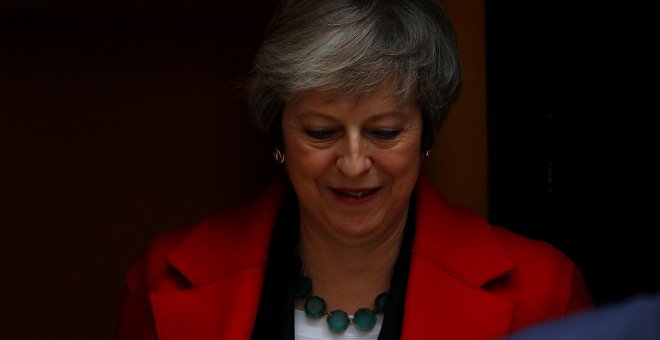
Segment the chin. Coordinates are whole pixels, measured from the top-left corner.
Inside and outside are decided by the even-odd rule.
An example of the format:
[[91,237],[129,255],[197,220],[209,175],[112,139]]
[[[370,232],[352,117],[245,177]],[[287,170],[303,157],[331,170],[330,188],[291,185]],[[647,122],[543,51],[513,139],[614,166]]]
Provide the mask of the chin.
[[367,238],[373,235],[379,234],[381,232],[387,227],[384,225],[384,221],[365,220],[361,219],[351,220],[342,219],[341,221],[337,221],[334,229],[340,234],[344,236],[349,238],[356,239]]

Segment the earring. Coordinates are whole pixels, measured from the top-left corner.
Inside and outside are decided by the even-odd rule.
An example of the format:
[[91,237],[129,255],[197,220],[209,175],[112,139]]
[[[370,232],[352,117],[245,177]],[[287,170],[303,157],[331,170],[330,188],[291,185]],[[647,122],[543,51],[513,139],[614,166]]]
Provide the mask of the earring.
[[278,164],[283,164],[285,160],[285,154],[277,147],[276,146],[273,150],[273,156]]
[[428,158],[429,157],[431,153],[431,149],[426,149],[422,151],[421,158],[424,159]]

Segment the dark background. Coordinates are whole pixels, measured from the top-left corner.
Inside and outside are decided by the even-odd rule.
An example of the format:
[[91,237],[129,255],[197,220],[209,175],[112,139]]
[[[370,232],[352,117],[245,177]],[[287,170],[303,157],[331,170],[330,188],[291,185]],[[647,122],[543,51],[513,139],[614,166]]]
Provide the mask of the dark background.
[[[0,6],[0,183],[1,271],[0,335],[12,339],[112,339],[125,272],[156,233],[199,220],[218,209],[254,198],[275,172],[266,141],[259,139],[246,114],[243,82],[273,6],[271,1],[193,1],[177,4],[138,2],[4,2]],[[546,240],[566,252],[581,268],[598,304],[657,289],[657,241],[649,235],[655,227],[653,175],[650,167],[653,156],[650,118],[657,110],[652,104],[656,78],[651,76],[650,40],[643,11],[630,4],[625,8],[559,6],[542,3],[487,1],[487,46],[490,171],[490,220],[530,237]]]
[[186,2],[179,5],[101,2],[0,4],[0,107],[1,203],[0,292],[0,339],[113,339],[125,273],[151,239],[160,232],[195,222],[224,207],[254,198],[273,175],[275,166],[266,143],[253,128],[247,114],[243,82],[273,6],[264,1],[211,2],[207,3]]
[[596,303],[608,303],[638,294],[657,291],[660,287],[658,239],[652,235],[657,226],[657,172],[650,170],[658,153],[654,117],[658,111],[655,101],[657,88],[656,63],[652,53],[651,21],[647,9],[631,1],[614,6],[590,4],[580,1],[570,3],[487,1],[487,46],[490,177],[490,220],[530,237],[545,240],[563,250],[582,270]]

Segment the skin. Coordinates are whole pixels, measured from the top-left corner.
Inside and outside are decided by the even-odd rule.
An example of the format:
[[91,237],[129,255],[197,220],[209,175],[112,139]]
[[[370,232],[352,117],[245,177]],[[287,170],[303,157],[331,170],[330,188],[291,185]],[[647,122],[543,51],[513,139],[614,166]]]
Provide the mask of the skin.
[[389,289],[389,282],[398,253],[408,210],[409,201],[419,173],[421,161],[422,114],[416,102],[401,103],[381,88],[373,93],[353,98],[336,98],[332,93],[323,91],[310,91],[285,104],[282,117],[283,138],[286,155],[286,169],[300,202],[300,237],[301,255],[305,264],[305,273],[313,280],[314,294],[325,298],[329,311],[338,308],[350,313],[362,307],[372,307],[375,296]]

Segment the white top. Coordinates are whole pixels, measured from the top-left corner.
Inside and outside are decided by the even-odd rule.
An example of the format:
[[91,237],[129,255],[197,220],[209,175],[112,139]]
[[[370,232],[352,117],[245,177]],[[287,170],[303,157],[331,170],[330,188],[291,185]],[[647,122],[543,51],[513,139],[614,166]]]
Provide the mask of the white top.
[[382,327],[383,315],[379,314],[376,315],[377,319],[374,328],[369,331],[360,331],[354,324],[349,324],[348,328],[343,332],[338,334],[330,331],[327,325],[326,317],[315,319],[307,317],[304,311],[296,309],[294,308],[295,340],[310,340],[333,339],[363,339],[376,340]]

